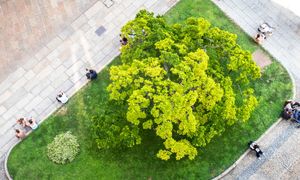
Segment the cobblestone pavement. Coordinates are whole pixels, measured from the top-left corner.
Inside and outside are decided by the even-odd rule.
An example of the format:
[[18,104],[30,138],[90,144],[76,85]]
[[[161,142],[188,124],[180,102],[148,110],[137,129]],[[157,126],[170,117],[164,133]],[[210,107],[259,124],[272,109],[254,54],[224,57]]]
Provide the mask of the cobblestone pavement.
[[[300,72],[300,18],[288,10],[274,3],[270,0],[218,0],[212,0],[217,5],[234,21],[246,32],[251,36],[255,36],[259,24],[266,22],[275,28],[273,35],[266,40],[262,45],[271,54],[285,66],[294,79],[296,86],[296,99],[300,100]],[[263,136],[259,142],[264,152],[263,158],[259,161],[251,152],[247,155],[237,164],[235,168],[224,177],[221,179],[261,179],[298,179],[300,176],[300,155],[299,151],[300,147],[300,130],[295,123],[287,121],[281,121],[270,131]]]
[[[87,82],[85,75],[85,67],[91,67],[99,71],[115,57],[119,54],[119,38],[120,28],[129,20],[134,18],[136,13],[141,9],[146,9],[154,12],[157,14],[163,14],[179,0],[112,0],[89,0],[85,1],[77,0],[33,0],[29,1],[23,0],[0,0],[0,57],[1,61],[0,66],[0,72],[9,66],[13,67],[10,71],[6,71],[5,78],[0,78],[0,179],[6,179],[3,175],[3,168],[4,158],[7,152],[17,140],[14,136],[13,126],[14,126],[17,118],[31,116],[35,118],[39,121],[43,121],[47,116],[60,107],[55,98],[57,93],[63,89],[70,97]],[[10,65],[8,61],[18,56],[18,51],[26,50],[34,53],[33,49],[38,49],[35,54],[19,55],[25,60],[13,62],[14,66]],[[49,31],[53,36],[49,35],[49,40],[41,38]],[[8,20],[3,21],[3,16],[13,18],[10,23]],[[22,26],[26,26],[26,32],[21,32]],[[49,19],[49,25],[45,24]],[[27,47],[26,41],[30,41]],[[54,13],[56,16],[49,16]],[[2,58],[4,62],[2,66]],[[90,8],[87,7],[92,4]]]
[[0,80],[4,80],[8,74],[20,67],[43,46],[47,44],[53,37],[68,25],[81,14],[94,4],[98,0],[4,0],[0,2],[0,70]]

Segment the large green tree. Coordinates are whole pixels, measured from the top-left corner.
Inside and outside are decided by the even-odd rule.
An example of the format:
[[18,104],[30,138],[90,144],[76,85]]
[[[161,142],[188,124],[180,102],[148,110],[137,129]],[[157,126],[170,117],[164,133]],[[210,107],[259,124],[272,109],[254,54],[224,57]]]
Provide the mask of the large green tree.
[[[128,44],[121,48],[121,65],[111,67],[110,72],[111,83],[108,88],[111,100],[123,105],[125,113],[119,115],[112,126],[118,126],[117,131],[112,131],[108,127],[104,136],[97,136],[99,148],[120,144],[131,146],[141,143],[143,131],[151,131],[162,139],[161,149],[157,152],[157,157],[167,161],[172,155],[178,160],[186,156],[192,160],[197,154],[197,148],[205,146],[214,136],[219,135],[225,130],[227,126],[232,125],[238,121],[247,122],[257,103],[253,90],[249,87],[249,82],[260,77],[260,71],[257,65],[253,61],[249,52],[242,49],[236,42],[237,36],[233,34],[212,26],[209,22],[201,18],[189,18],[184,23],[171,25],[167,24],[163,18],[153,16],[153,14],[143,10],[138,13],[135,19],[127,23],[122,29],[122,33],[128,40]],[[107,142],[107,134],[111,134],[109,138],[116,137],[114,142]]]

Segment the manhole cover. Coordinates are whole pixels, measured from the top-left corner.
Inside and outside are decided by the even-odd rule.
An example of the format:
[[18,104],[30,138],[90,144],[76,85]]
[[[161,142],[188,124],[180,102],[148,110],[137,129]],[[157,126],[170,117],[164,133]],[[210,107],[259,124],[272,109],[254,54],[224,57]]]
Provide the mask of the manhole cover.
[[94,32],[99,36],[100,36],[107,30],[102,26],[101,26]]
[[103,3],[107,8],[111,7],[114,3],[113,0],[104,0]]

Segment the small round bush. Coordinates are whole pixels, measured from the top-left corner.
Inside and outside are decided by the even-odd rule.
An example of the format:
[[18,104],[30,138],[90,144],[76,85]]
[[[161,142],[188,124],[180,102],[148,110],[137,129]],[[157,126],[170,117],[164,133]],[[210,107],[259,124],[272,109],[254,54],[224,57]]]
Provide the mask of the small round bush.
[[77,139],[74,135],[73,136],[69,130],[68,132],[57,135],[54,139],[47,147],[47,154],[50,160],[51,160],[56,163],[60,164],[64,164],[73,161],[75,157],[78,154],[79,150],[79,145],[77,141]]

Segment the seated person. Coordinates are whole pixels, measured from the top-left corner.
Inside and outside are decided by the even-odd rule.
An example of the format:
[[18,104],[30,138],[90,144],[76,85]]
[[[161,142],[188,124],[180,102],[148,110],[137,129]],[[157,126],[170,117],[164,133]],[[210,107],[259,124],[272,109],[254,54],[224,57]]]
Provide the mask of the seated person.
[[287,120],[291,118],[293,113],[293,109],[292,106],[291,101],[286,101],[285,104],[282,114],[282,118],[286,119]]
[[287,100],[285,103],[285,107],[294,109],[298,107],[300,107],[300,103],[296,101],[291,100]]
[[20,139],[24,138],[26,135],[27,134],[23,133],[25,132],[19,129],[16,129],[15,132],[15,136]]
[[292,110],[284,109],[282,113],[282,118],[286,120],[290,120],[288,119],[292,118],[293,112]]
[[90,69],[86,69],[87,73],[86,74],[87,79],[93,80],[97,78],[97,72],[94,70]]
[[57,96],[56,98],[58,102],[65,104],[68,100],[68,98],[65,93],[61,91]]
[[299,111],[300,109],[296,109],[299,108],[300,104],[300,103],[295,101],[289,100],[285,102],[282,114],[282,118],[286,119],[287,120],[291,118],[298,119],[298,113],[297,115],[295,111],[297,110]]
[[38,128],[38,123],[37,125],[36,121],[31,118],[31,119],[28,120],[28,122],[26,122],[26,125],[29,127],[33,130],[34,130]]
[[300,123],[300,111],[298,110],[293,110],[293,113],[291,118],[297,122]]
[[121,33],[120,36],[121,40],[120,38],[121,45],[127,45],[128,41],[129,40],[125,37],[126,36],[122,37]]
[[262,43],[266,38],[266,36],[262,33],[258,33],[255,38],[255,41],[258,43]]
[[260,25],[258,29],[258,31],[266,35],[272,35],[273,28],[268,25],[267,23],[264,23]]
[[26,122],[25,118],[20,118],[16,121],[18,123],[16,124],[22,125],[20,126],[24,127],[26,126]]
[[256,153],[257,158],[261,158],[260,157],[263,153],[260,148],[258,144],[252,141],[251,140],[248,144],[250,149],[256,152]]

